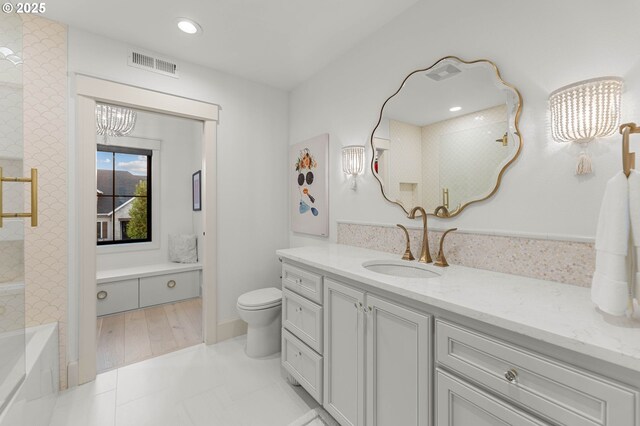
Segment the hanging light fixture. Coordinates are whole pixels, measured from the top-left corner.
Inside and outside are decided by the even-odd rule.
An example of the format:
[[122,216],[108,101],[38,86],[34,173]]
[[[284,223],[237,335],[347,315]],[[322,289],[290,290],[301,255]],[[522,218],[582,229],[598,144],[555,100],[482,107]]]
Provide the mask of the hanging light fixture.
[[100,135],[104,135],[105,144],[108,136],[117,137],[127,136],[134,128],[136,121],[136,113],[132,110],[127,108],[98,104],[95,112],[96,116],[97,134]]
[[[623,83],[622,79],[615,77],[602,77],[578,82],[561,88],[551,93],[550,98],[552,137],[559,142],[577,142],[585,145],[596,138],[608,136],[615,133],[619,125],[621,96]],[[576,171],[577,174],[588,174],[592,172],[591,158],[584,147],[580,155]]]
[[351,189],[355,191],[357,187],[356,176],[364,171],[364,146],[358,145],[350,145],[342,148],[342,164],[343,172],[349,176],[351,176]]

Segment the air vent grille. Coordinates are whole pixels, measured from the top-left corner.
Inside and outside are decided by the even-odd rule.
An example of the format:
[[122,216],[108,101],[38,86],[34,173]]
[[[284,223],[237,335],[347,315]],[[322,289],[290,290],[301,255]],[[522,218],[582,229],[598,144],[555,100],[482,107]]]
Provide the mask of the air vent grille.
[[172,74],[175,74],[177,71],[177,65],[174,63],[169,62],[161,59],[156,59],[155,63],[155,67],[157,70]]
[[154,65],[154,58],[134,51],[133,53],[132,51],[132,63],[143,67],[151,68],[155,68]]
[[176,78],[179,78],[178,69],[178,64],[174,61],[170,60],[166,58],[162,58],[157,55],[138,49],[130,49],[128,57],[128,65],[134,67]]

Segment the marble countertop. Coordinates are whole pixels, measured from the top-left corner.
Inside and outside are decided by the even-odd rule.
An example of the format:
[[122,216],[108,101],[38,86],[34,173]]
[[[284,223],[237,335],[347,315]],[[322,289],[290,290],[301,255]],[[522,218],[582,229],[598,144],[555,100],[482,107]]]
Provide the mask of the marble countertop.
[[596,310],[590,299],[590,289],[566,284],[452,265],[446,269],[428,265],[429,269],[442,275],[428,280],[387,276],[365,269],[361,264],[373,260],[399,260],[400,256],[388,253],[336,244],[277,250],[277,256],[326,271],[383,290],[549,343],[625,367],[640,372],[640,320],[610,317]]

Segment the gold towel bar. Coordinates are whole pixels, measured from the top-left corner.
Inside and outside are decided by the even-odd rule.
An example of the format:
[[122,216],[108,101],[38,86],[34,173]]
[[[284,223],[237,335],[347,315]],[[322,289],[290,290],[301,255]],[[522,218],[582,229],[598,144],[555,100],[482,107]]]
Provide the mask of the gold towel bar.
[[[38,171],[34,168],[31,169],[31,178],[15,177],[4,177],[1,166],[0,168],[0,229],[3,225],[3,218],[31,218],[31,226],[34,227],[38,226]],[[25,183],[31,183],[31,213],[4,213],[3,208],[3,188],[4,182]]]

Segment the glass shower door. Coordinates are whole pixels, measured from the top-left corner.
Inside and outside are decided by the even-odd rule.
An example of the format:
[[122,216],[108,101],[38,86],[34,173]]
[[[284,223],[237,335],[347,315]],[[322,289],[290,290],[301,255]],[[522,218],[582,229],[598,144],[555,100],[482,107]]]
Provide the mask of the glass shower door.
[[[20,218],[0,218],[2,225],[0,229],[0,414],[25,377],[25,310],[24,261],[24,220]],[[9,14],[1,13],[0,19],[0,177],[22,177],[24,173],[23,168],[23,101],[22,78],[22,21],[17,14]],[[2,186],[0,208],[1,213],[17,213],[25,211],[25,183],[0,182]]]

